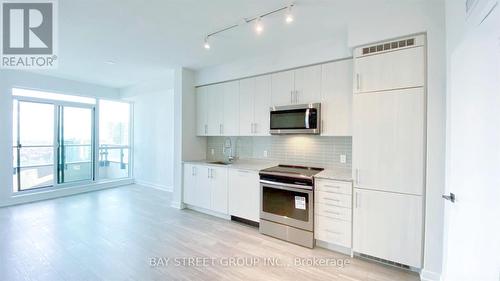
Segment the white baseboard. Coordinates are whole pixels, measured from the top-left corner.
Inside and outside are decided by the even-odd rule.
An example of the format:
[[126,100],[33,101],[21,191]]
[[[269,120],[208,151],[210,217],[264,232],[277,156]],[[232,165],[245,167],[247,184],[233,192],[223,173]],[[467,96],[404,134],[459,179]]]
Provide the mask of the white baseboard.
[[220,218],[228,220],[231,220],[231,216],[226,214],[223,214],[209,210],[202,208],[194,206],[187,204],[185,204],[185,207],[192,210],[203,213]]
[[171,207],[177,209],[181,210],[182,209],[186,208],[185,204],[181,203],[182,202],[172,201],[171,203]]
[[173,186],[169,186],[153,183],[148,181],[138,180],[136,178],[135,183],[139,185],[153,188],[169,192],[173,192]]
[[421,274],[420,272],[420,277],[422,281],[441,281],[441,274],[435,272],[424,270],[426,269],[422,269]]

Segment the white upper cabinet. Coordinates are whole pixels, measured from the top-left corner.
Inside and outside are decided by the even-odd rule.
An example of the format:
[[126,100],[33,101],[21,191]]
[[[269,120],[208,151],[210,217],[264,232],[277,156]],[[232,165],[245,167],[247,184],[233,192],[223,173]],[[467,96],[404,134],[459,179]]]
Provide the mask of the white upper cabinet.
[[300,68],[295,70],[295,81],[294,104],[301,104],[316,103],[320,101],[321,79],[321,65],[316,65],[314,66]]
[[425,115],[425,97],[423,87],[410,89],[354,95],[353,120],[353,169],[355,181],[355,187],[419,195],[423,195],[424,179],[425,129],[424,125]]
[[239,115],[238,111],[239,107],[239,81],[233,81],[221,84],[224,92],[223,100],[219,100],[218,103],[223,102],[224,105],[223,110],[223,118],[221,124],[221,135],[228,136],[234,136],[238,135],[239,131]]
[[269,133],[270,127],[270,118],[271,96],[271,75],[266,75],[264,76],[260,76],[255,78],[255,84],[254,107],[254,122],[253,135],[262,136],[267,136],[271,134]]
[[418,268],[421,268],[422,255],[423,221],[422,217],[423,207],[422,197],[410,195],[359,189],[354,189],[353,210],[353,251]]
[[355,59],[354,72],[354,93],[371,92],[416,87],[423,87],[425,83],[425,48],[422,46],[415,47],[382,53],[362,56]]
[[255,100],[256,92],[255,78],[249,78],[240,80],[239,88],[239,135],[244,136],[249,136],[253,134],[254,128],[254,104]]
[[239,136],[265,136],[269,135],[269,111],[271,100],[271,79],[270,75],[253,78],[249,78],[240,80],[239,114]]
[[199,87],[196,91],[196,95],[197,121],[197,135],[200,136],[204,136],[208,135],[208,113],[207,94],[208,92],[207,87]]
[[353,94],[352,89],[352,59],[328,63],[322,65],[321,91],[322,123],[322,136],[348,136],[352,135],[352,98]]
[[208,136],[216,136],[221,135],[223,130],[222,126],[224,119],[224,105],[225,87],[221,84],[214,84],[216,85],[207,86],[208,94],[207,93],[208,115]]
[[296,103],[296,98],[294,86],[294,70],[285,71],[272,74],[272,106],[278,106],[294,104]]

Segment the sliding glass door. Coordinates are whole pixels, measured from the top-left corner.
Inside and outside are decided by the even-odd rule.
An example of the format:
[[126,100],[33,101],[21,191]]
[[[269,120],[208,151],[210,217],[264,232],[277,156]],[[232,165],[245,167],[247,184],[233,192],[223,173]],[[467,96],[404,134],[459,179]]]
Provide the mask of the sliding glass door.
[[55,113],[55,106],[52,104],[20,101],[14,100],[14,128],[13,132],[14,174],[14,191],[20,191],[53,186],[54,181],[54,162],[55,140],[54,135]]
[[94,111],[93,107],[58,106],[58,158],[58,184],[69,183],[79,181],[92,181],[94,178],[94,132],[93,127]]
[[95,142],[94,129],[95,109],[93,105],[60,102],[40,101],[35,99],[17,98],[13,102],[14,110],[13,150],[14,156],[14,170],[13,174],[14,192],[57,186],[78,182],[92,182],[95,178]]

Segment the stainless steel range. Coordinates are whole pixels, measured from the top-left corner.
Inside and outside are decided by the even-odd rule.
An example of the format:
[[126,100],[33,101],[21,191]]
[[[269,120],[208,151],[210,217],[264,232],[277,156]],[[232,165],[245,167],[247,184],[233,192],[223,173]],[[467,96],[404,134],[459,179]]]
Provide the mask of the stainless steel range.
[[266,169],[260,171],[261,202],[260,217],[260,232],[264,234],[268,235],[310,248],[314,247],[313,221],[314,215],[313,211],[314,201],[313,194],[314,180],[313,176],[324,169],[295,166],[280,165]]

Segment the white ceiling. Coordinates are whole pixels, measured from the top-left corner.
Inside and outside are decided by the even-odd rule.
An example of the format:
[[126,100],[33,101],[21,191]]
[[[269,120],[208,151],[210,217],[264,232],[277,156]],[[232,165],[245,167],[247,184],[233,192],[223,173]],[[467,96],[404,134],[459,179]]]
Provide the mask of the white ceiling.
[[[43,72],[51,75],[119,88],[128,86],[171,72],[172,68],[182,66],[195,69],[226,63],[240,58],[257,56],[292,46],[323,40],[332,36],[341,29],[345,29],[350,19],[357,9],[367,9],[375,5],[388,5],[392,2],[413,2],[433,0],[296,0],[295,21],[290,25],[286,25],[282,13],[263,19],[264,33],[258,37],[254,32],[251,25],[244,25],[223,34],[214,37],[211,41],[212,48],[208,51],[203,48],[204,35],[217,29],[237,22],[246,17],[251,17],[286,5],[289,1],[279,0],[150,0],[146,1],[134,0],[59,0],[59,69]],[[105,64],[109,60],[116,61],[115,65]]]

